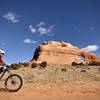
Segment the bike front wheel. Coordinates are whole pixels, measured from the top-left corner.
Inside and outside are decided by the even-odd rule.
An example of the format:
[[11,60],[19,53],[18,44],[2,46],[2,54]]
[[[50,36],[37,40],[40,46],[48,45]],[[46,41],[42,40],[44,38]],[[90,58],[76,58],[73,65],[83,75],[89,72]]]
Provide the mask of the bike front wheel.
[[23,82],[21,77],[20,76],[16,74],[11,74],[13,75],[8,76],[5,82],[5,87],[7,90],[7,91],[11,92],[15,92],[19,90],[22,86]]

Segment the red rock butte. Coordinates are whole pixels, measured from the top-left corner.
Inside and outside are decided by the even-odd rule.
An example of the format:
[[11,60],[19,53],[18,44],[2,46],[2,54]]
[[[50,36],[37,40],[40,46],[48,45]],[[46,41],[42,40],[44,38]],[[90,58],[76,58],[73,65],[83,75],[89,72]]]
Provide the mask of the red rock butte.
[[100,62],[100,58],[96,57],[96,55],[92,53],[86,51],[72,45],[73,44],[68,43],[61,41],[63,42],[51,41],[47,41],[49,42],[44,42],[37,47],[36,49],[32,60],[37,61],[35,62],[40,62],[45,61],[49,64],[60,64],[62,65],[66,64],[71,65],[73,61],[74,62],[79,63],[81,62],[85,64],[87,64],[94,61],[99,62]]

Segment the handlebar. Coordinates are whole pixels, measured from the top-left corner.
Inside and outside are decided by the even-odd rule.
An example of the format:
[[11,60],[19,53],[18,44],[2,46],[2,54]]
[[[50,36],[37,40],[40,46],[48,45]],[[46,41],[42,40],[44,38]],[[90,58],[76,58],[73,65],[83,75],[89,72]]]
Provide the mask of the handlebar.
[[8,65],[7,65],[3,66],[4,71],[5,70],[7,70],[11,67]]

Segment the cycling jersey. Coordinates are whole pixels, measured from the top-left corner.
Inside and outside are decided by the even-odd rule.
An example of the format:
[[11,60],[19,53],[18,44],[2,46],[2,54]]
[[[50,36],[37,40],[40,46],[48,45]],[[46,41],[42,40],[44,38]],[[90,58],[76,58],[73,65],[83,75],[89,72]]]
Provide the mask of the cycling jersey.
[[4,66],[5,64],[5,63],[2,59],[2,57],[0,57],[0,66]]

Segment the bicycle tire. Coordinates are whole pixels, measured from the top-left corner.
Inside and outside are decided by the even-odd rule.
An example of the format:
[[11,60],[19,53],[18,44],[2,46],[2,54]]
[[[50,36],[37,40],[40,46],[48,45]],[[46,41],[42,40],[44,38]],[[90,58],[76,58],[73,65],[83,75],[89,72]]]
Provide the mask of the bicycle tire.
[[[10,92],[17,92],[20,88],[21,90],[21,88],[23,84],[22,78],[17,74],[12,74],[10,75],[6,78],[5,85],[6,90]],[[11,80],[12,77],[15,77],[19,79],[20,83],[18,87],[14,89],[8,87],[8,81]],[[12,83],[11,82],[11,84],[12,84]]]

